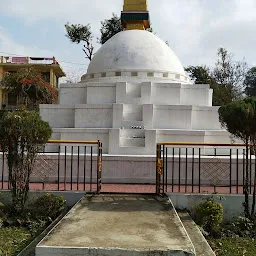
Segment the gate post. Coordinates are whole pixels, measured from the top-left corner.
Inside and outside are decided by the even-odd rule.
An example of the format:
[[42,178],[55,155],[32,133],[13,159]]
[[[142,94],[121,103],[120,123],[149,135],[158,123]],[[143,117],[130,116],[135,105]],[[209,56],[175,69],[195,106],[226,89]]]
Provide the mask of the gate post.
[[102,144],[99,140],[98,143],[98,148],[97,165],[97,194],[100,194],[101,190],[102,180]]
[[161,194],[160,192],[160,188],[162,169],[161,151],[161,145],[159,144],[157,144],[156,151],[156,194],[160,195]]

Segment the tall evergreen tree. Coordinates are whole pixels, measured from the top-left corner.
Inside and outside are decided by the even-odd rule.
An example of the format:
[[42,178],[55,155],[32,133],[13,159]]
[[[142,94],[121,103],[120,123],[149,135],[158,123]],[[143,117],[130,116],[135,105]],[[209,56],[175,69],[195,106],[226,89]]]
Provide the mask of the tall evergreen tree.
[[245,88],[245,90],[244,91],[247,96],[256,96],[256,67],[251,68],[249,71],[248,71],[246,75],[244,84]]
[[101,37],[98,39],[99,43],[103,44],[111,38],[116,34],[124,30],[124,29],[121,22],[121,18],[117,16],[117,15],[113,13],[112,16],[112,18],[108,19],[103,20],[105,21],[101,21],[101,27],[100,31],[101,33]]

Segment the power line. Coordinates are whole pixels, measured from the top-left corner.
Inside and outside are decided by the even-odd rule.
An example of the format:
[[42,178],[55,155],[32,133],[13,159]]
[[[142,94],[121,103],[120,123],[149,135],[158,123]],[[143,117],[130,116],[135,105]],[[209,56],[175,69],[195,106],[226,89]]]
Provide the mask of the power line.
[[[82,63],[78,63],[66,61],[58,60],[59,64],[60,62],[65,63],[77,65],[81,65],[85,66],[88,64]],[[27,56],[15,54],[12,53],[0,52],[2,54],[13,56],[26,57],[27,57]]]
[[60,62],[70,64],[81,65],[86,66],[88,64],[76,63],[64,61],[57,61]]

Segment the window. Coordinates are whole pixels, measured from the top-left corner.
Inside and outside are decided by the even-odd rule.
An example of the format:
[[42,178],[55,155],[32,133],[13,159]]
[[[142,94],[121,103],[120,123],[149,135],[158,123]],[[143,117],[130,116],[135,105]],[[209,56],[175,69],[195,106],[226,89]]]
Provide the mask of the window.
[[163,77],[168,78],[168,73],[163,73]]
[[101,72],[101,77],[106,77],[106,72],[102,73]]
[[8,73],[13,74],[17,73],[17,71],[7,71]]
[[152,72],[148,72],[147,75],[149,77],[154,77],[154,73]]
[[48,83],[50,83],[50,72],[43,72],[42,75],[43,80],[47,82]]
[[58,87],[59,83],[59,77],[55,76],[56,78],[56,87]]
[[12,106],[16,106],[17,104],[17,95],[13,94],[14,93],[9,93],[8,96],[8,105]]
[[131,76],[136,77],[138,76],[138,72],[131,72]]
[[90,78],[94,78],[94,74],[92,74],[91,73]]
[[121,72],[115,72],[115,76],[121,76]]

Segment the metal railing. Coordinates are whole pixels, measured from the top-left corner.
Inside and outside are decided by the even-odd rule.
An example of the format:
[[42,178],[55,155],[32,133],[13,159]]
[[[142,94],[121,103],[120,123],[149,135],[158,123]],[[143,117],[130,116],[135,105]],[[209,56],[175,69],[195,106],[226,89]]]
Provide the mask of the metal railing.
[[[226,144],[204,143],[158,143],[156,150],[156,194],[173,193],[213,193],[236,194],[242,194],[244,190],[246,173],[246,149],[244,144]],[[254,185],[256,181],[255,179],[256,167],[255,156],[252,151],[249,151],[249,192],[253,194]]]
[[3,64],[58,64],[58,63],[55,58],[56,57],[36,57],[18,56],[0,56],[0,63]]
[[[99,141],[78,141],[50,140],[43,151],[38,153],[32,173],[30,177],[30,190],[64,191],[82,191],[94,193],[100,193],[102,181],[102,143]],[[3,151],[1,155],[0,178],[0,189],[10,189],[9,179],[6,155]]]

